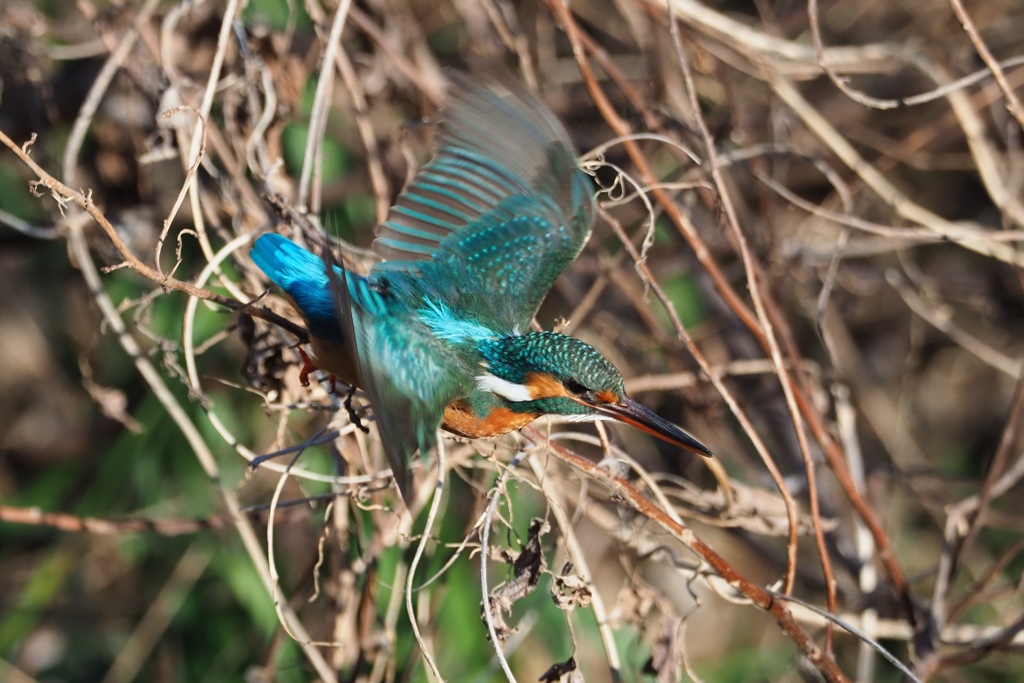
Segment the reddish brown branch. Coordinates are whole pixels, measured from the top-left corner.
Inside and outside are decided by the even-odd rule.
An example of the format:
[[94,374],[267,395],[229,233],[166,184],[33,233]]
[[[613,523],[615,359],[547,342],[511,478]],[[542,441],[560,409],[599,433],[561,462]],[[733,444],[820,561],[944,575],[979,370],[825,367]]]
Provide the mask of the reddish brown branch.
[[[820,648],[795,619],[784,602],[776,600],[766,591],[742,575],[725,559],[697,537],[693,531],[673,519],[626,480],[557,444],[549,442],[547,446],[552,454],[567,465],[591,479],[607,486],[622,502],[657,524],[693,551],[733,588],[775,619],[781,629],[820,672],[827,681],[841,682],[848,680],[833,657]],[[543,443],[545,437],[531,427],[528,431],[533,439]]]

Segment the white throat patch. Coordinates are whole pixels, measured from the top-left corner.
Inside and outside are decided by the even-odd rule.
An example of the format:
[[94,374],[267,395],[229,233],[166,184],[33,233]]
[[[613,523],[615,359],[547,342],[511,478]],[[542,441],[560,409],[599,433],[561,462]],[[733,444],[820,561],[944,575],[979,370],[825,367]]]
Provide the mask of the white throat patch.
[[511,402],[527,402],[533,400],[529,387],[502,379],[489,373],[485,373],[476,377],[476,385],[479,390],[490,392]]

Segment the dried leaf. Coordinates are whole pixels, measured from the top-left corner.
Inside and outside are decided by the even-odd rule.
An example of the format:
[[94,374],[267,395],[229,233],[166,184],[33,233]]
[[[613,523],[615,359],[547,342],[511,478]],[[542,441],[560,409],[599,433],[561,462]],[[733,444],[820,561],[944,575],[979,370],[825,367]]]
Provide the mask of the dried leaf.
[[649,588],[637,585],[626,585],[620,591],[617,597],[615,613],[618,621],[633,624],[642,629],[657,601],[657,595]]
[[242,371],[249,383],[264,393],[278,395],[284,390],[283,378],[288,365],[283,356],[284,345],[273,335],[266,332],[259,332],[251,316],[244,314],[239,314],[237,327],[240,338],[247,350],[246,358]]
[[128,402],[127,397],[123,391],[98,384],[93,380],[91,365],[83,357],[79,363],[82,374],[82,385],[105,416],[120,423],[128,430],[137,434],[143,432],[143,425],[130,415],[127,410]]
[[504,616],[510,613],[514,602],[530,594],[535,590],[541,575],[546,569],[546,564],[540,544],[540,537],[550,529],[548,523],[541,519],[532,519],[528,533],[527,542],[519,554],[512,559],[512,579],[494,588],[488,597],[496,637],[503,646],[508,636],[515,632],[504,620]]
[[542,683],[575,683],[583,680],[581,673],[577,671],[577,665],[574,657],[571,657],[563,662],[553,664],[550,668],[541,675],[538,680]]
[[[579,607],[584,608],[588,606],[592,599],[592,593],[589,585],[577,574],[569,573],[552,575],[553,581],[551,589],[552,598],[558,607],[564,611],[570,611]],[[572,571],[572,564],[567,564],[563,571],[568,572]]]
[[657,683],[673,683],[679,680],[682,671],[683,659],[681,630],[682,618],[675,616],[666,616],[662,621],[662,629],[652,648],[651,657],[645,668],[648,672],[656,674]]

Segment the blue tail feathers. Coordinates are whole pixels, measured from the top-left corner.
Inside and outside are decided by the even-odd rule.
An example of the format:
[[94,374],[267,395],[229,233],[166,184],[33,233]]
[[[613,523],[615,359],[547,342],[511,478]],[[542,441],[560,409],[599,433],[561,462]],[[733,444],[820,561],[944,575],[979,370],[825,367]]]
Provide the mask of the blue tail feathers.
[[[326,271],[326,265],[320,257],[304,249],[281,235],[270,233],[259,236],[250,251],[250,257],[272,282],[286,292],[303,314],[312,335],[329,338],[342,335],[336,316],[335,304]],[[340,276],[342,270],[335,268]]]

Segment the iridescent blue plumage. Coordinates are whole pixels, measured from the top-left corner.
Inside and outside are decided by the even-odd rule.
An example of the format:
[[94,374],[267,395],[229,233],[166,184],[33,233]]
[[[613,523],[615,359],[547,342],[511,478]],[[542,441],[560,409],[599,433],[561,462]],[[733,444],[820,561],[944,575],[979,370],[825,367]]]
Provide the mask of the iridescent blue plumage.
[[252,260],[268,277],[273,283],[286,292],[305,318],[310,334],[317,337],[334,337],[340,340],[341,332],[329,283],[322,259],[280,235],[266,234],[256,241],[250,253]]
[[319,365],[364,388],[374,409],[383,446],[404,497],[408,502],[411,488],[407,461],[417,449],[424,455],[435,445],[437,425],[467,437],[495,436],[550,413],[622,420],[692,451],[711,455],[699,442],[625,396],[621,374],[591,346],[557,333],[524,333],[557,276],[573,261],[588,239],[594,211],[590,180],[578,167],[572,143],[558,120],[530,93],[495,82],[481,83],[456,75],[437,135],[436,154],[396,201],[373,246],[383,259],[366,278],[331,266],[277,235],[260,236],[253,249],[254,262],[290,297],[305,317]]

